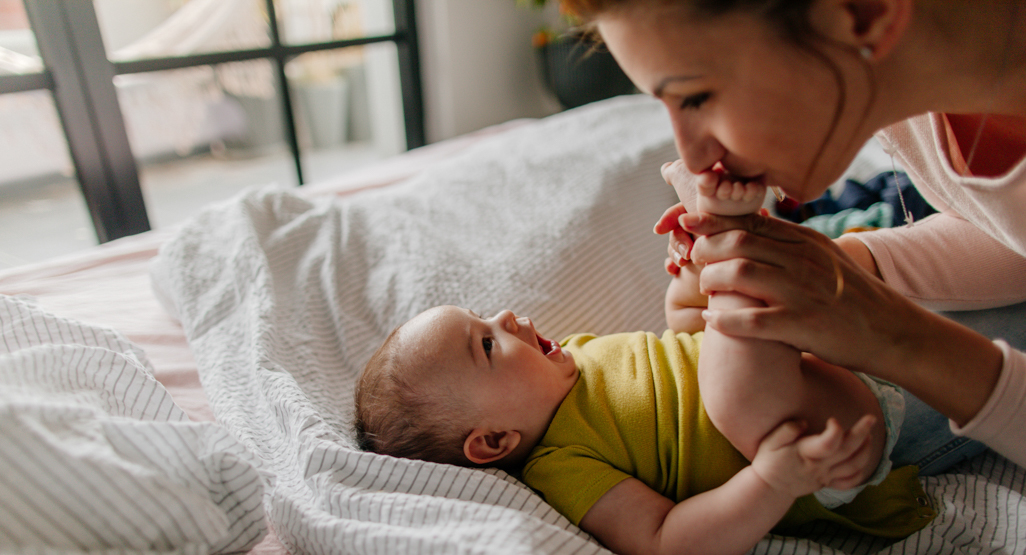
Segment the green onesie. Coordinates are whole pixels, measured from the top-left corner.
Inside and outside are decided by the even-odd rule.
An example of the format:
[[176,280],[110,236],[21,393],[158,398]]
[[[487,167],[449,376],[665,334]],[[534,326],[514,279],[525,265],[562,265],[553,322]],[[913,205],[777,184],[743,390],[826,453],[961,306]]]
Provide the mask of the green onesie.
[[[602,336],[574,335],[561,343],[574,357],[581,376],[564,400],[540,443],[531,451],[521,478],[576,525],[594,504],[616,484],[629,477],[637,478],[659,493],[676,502],[722,485],[749,463],[713,425],[706,414],[698,391],[697,364],[702,333],[691,335],[666,331],[661,338],[646,331]],[[937,514],[929,507],[913,466],[895,470],[880,485],[867,487],[852,503],[828,511],[810,495],[799,499],[779,524],[776,531],[785,532],[816,519],[827,519],[866,533],[889,537],[903,537],[924,527]]]

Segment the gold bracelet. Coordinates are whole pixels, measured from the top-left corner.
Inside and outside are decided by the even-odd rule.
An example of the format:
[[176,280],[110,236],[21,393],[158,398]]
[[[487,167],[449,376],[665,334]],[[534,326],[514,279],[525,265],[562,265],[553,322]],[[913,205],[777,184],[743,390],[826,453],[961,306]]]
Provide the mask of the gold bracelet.
[[832,260],[836,281],[835,296],[835,300],[839,300],[843,294],[845,283],[842,269],[840,264],[836,255],[831,254],[831,262]]

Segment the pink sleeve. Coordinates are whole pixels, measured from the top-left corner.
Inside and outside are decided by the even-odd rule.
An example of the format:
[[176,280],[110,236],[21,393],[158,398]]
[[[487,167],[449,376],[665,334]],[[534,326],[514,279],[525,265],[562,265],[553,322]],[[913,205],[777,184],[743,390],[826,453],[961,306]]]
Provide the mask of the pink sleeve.
[[933,310],[969,310],[1009,305],[1026,300],[1026,259],[991,237],[971,223],[950,213],[939,213],[909,226],[859,233],[855,235],[868,247],[875,259],[882,277],[887,284],[919,304]]
[[959,427],[951,420],[950,425],[954,434],[967,436],[982,442],[1020,466],[1026,466],[1026,405],[1026,353],[1013,350],[1003,341],[995,341],[1004,354],[1003,368],[997,384],[990,397],[978,414],[963,427]]

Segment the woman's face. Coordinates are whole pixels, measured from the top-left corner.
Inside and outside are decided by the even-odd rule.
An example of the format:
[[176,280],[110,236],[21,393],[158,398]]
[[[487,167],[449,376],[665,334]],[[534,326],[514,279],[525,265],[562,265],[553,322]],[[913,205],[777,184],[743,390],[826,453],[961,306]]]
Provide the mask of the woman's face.
[[[844,80],[862,87],[847,84],[844,114],[831,134],[841,94],[836,76],[824,62],[781,39],[769,26],[748,15],[735,14],[709,20],[689,19],[681,8],[639,5],[600,16],[596,23],[604,41],[625,72],[641,90],[663,101],[673,124],[678,152],[691,172],[700,173],[721,163],[725,171],[740,178],[761,179],[802,203],[817,198],[843,172],[869,136],[870,129],[854,134],[867,100],[865,81],[846,74]],[[849,53],[835,52],[830,57],[843,73],[857,69]]]

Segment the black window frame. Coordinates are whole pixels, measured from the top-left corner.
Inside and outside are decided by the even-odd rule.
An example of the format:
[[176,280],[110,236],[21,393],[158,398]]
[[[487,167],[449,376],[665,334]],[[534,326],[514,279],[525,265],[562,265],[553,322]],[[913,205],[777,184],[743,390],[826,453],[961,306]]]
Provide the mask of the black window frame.
[[423,98],[414,0],[392,0],[395,24],[393,33],[352,39],[292,45],[282,43],[273,0],[264,0],[270,25],[271,43],[269,47],[130,61],[109,61],[92,0],[23,0],[45,69],[38,73],[0,76],[0,94],[47,90],[52,93],[81,191],[85,199],[100,243],[150,230],[150,226],[140,185],[138,167],[130,146],[114,83],[114,76],[263,59],[270,59],[275,67],[276,83],[282,103],[284,134],[294,161],[297,184],[305,183],[291,92],[285,72],[287,62],[304,53],[387,42],[396,44],[407,150],[425,145]]

